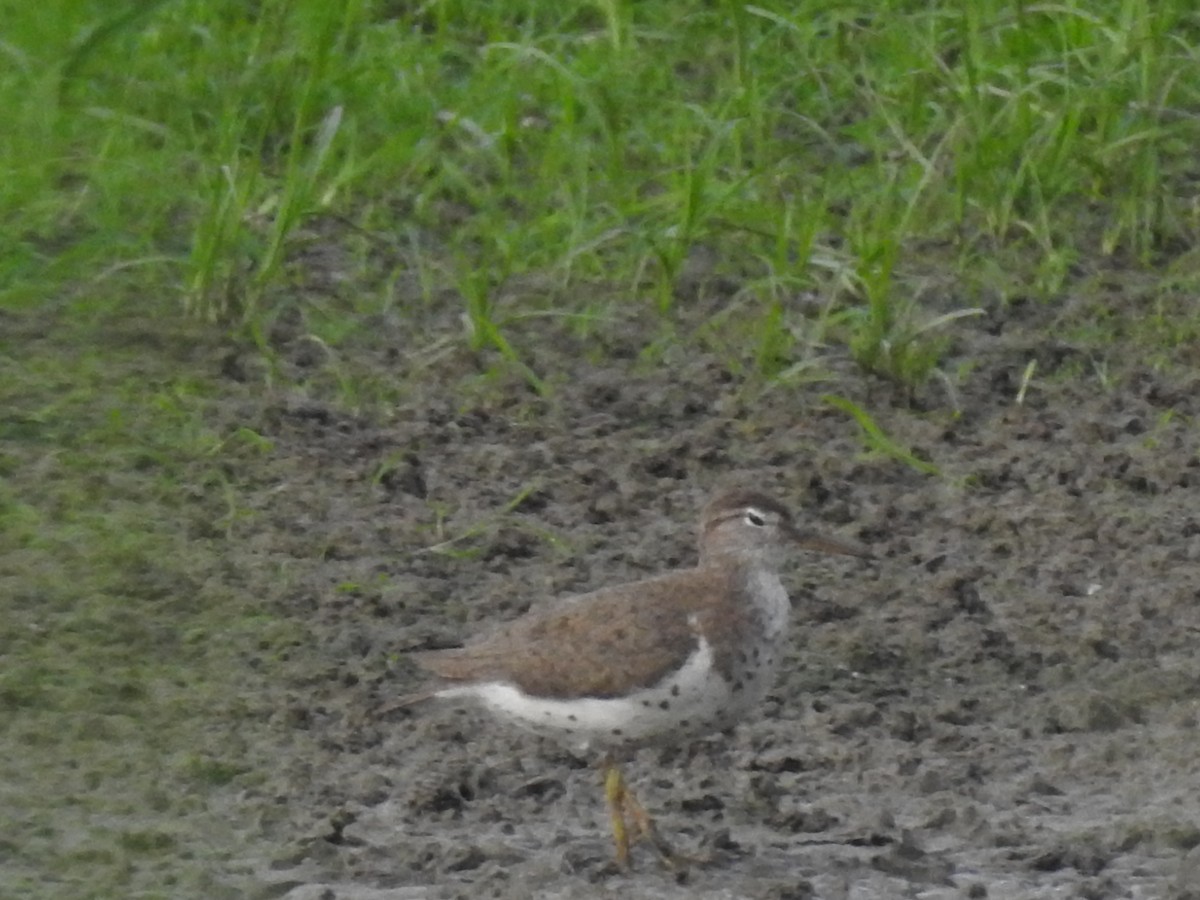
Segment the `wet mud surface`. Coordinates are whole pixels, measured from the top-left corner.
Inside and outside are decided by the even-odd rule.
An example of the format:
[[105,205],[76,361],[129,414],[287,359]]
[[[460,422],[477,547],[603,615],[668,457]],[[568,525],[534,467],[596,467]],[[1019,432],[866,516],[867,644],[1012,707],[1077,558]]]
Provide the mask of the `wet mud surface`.
[[[232,361],[230,387],[243,395],[223,414],[271,439],[271,459],[237,475],[258,519],[223,551],[226,565],[301,631],[254,707],[262,712],[260,778],[233,782],[220,801],[234,840],[246,849],[223,883],[254,896],[294,900],[477,897],[921,898],[1200,897],[1200,569],[1200,469],[1195,428],[1200,382],[1113,357],[1109,380],[1088,375],[1097,359],[1056,337],[1055,324],[1036,310],[1016,310],[981,321],[950,355],[974,364],[954,385],[958,414],[937,380],[913,397],[835,357],[824,361],[832,381],[761,390],[730,376],[719,354],[696,347],[651,366],[639,362],[640,323],[597,344],[549,324],[516,338],[539,370],[568,372],[543,400],[516,377],[462,389],[466,353],[420,358],[410,332],[383,321],[361,362],[416,386],[387,417],[354,416],[313,397],[256,394]],[[783,576],[793,600],[792,640],[777,684],[755,718],[701,742],[640,751],[625,772],[663,831],[682,849],[714,857],[679,880],[638,846],[632,873],[615,872],[597,761],[495,723],[478,711],[434,704],[377,717],[376,706],[421,684],[408,651],[450,645],[552,598],[693,563],[695,515],[712,489],[735,480],[772,491],[813,525],[871,546],[876,561],[797,556]],[[931,476],[865,447],[855,422],[820,399],[827,392],[852,398],[891,436],[941,469]],[[282,342],[287,365],[313,366],[310,347]],[[1030,359],[1039,360],[1038,375],[1018,405],[1019,383]]]

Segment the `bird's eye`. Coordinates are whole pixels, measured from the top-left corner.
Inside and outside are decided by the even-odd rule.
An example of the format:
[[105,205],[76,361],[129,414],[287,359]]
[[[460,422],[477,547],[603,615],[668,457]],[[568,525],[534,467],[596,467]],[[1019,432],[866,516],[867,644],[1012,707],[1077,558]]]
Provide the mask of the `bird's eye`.
[[762,527],[766,525],[766,521],[764,516],[756,510],[752,509],[747,509],[745,516],[746,523],[757,527]]

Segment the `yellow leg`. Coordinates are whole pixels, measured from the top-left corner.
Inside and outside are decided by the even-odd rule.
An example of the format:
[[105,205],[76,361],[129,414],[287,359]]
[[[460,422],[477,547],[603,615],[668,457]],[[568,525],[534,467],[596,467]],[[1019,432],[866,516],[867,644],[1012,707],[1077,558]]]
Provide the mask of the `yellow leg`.
[[623,776],[611,757],[606,757],[603,764],[605,775],[605,791],[616,848],[616,864],[623,869],[628,868],[629,847],[630,843],[625,818],[625,809],[626,791]]
[[603,763],[605,774],[605,790],[616,847],[616,864],[623,869],[628,869],[630,840],[627,821],[631,819],[637,830],[637,838],[648,840],[666,865],[673,870],[678,871],[685,867],[686,860],[674,851],[660,834],[653,820],[628,787],[620,770],[611,757],[606,757]]

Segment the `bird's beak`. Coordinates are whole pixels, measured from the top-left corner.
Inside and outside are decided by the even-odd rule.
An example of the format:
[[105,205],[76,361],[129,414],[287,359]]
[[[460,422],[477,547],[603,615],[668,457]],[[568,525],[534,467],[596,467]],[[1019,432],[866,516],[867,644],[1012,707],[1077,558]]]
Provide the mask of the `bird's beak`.
[[854,556],[867,559],[874,558],[874,554],[865,546],[849,541],[824,535],[804,529],[788,527],[788,536],[797,544],[803,548],[814,551],[831,554]]

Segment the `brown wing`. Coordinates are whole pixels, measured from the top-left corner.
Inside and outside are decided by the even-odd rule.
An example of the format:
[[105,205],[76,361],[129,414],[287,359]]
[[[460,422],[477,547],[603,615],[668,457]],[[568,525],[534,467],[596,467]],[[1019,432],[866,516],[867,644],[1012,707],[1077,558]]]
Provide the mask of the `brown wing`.
[[[736,602],[739,587],[737,572],[712,568],[690,570],[566,599],[545,610],[534,611],[458,649],[428,652],[415,657],[419,664],[449,681],[505,681],[538,696],[563,699],[585,696],[605,698],[655,684],[682,665],[698,644],[699,634],[711,635],[747,627],[744,604]],[[727,670],[730,663],[714,645],[718,669]]]

